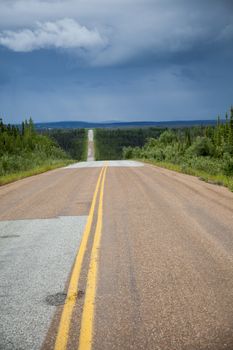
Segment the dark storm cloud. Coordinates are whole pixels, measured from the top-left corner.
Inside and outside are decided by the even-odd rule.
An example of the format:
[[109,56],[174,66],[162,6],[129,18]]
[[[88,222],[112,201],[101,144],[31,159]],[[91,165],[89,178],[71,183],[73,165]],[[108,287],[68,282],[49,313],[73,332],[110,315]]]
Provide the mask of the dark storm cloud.
[[37,120],[73,118],[105,119],[165,119],[212,118],[219,113],[223,113],[232,102],[233,22],[233,2],[229,0],[197,0],[193,1],[181,0],[91,0],[87,1],[63,0],[12,0],[0,2],[0,79],[5,86],[0,93],[1,111],[12,119],[18,115],[33,114]]
[[19,51],[30,51],[40,48],[56,48],[73,49],[73,54],[80,54],[80,47],[87,47],[94,50],[93,56],[88,51],[87,60],[94,65],[111,65],[134,61],[143,56],[153,56],[155,60],[161,58],[198,50],[204,51],[213,46],[217,46],[224,42],[233,38],[232,18],[232,6],[230,1],[226,0],[197,1],[177,0],[153,0],[136,1],[128,0],[123,1],[119,0],[94,0],[77,2],[73,0],[59,1],[17,0],[3,3],[0,18],[1,27],[0,43],[12,50]]

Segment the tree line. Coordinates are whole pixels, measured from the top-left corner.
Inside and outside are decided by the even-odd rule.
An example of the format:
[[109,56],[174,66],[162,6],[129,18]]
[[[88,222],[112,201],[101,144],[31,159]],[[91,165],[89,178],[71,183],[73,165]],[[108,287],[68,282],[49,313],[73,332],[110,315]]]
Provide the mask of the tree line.
[[8,124],[9,125],[4,124],[2,119],[0,119],[0,156],[8,154],[14,154],[29,153],[35,151],[46,153],[47,156],[54,155],[63,157],[67,155],[62,151],[52,139],[42,135],[40,135],[36,132],[34,124],[32,118],[29,119],[22,122],[21,126],[19,126]]
[[87,130],[83,128],[79,128],[81,129],[61,129],[49,130],[45,132],[45,136],[46,135],[53,139],[71,158],[76,160],[79,161],[85,161],[87,158]]
[[26,170],[32,169],[43,165],[51,165],[60,162],[69,158],[65,151],[61,149],[55,141],[47,136],[38,134],[35,129],[35,128],[32,118],[25,120],[20,126],[5,124],[1,118],[0,121],[0,177]]
[[123,158],[127,159],[132,158],[138,158],[180,165],[183,170],[188,169],[196,169],[213,175],[222,174],[228,176],[233,176],[233,108],[231,108],[229,117],[227,112],[224,121],[219,116],[217,119],[216,126],[205,126],[165,130],[158,138],[149,138],[143,147],[124,147],[123,152]]
[[142,147],[145,143],[148,138],[157,138],[161,134],[164,129],[153,127],[148,128],[135,128],[113,129],[107,129],[102,128],[94,130],[95,154],[96,160],[118,160],[123,158],[123,148],[128,146],[133,147],[137,146]]

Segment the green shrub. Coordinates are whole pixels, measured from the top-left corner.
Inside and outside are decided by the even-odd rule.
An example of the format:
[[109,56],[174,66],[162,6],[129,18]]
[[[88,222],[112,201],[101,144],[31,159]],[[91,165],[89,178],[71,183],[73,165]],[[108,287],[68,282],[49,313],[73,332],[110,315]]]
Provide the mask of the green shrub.
[[188,148],[187,153],[188,155],[193,156],[213,156],[214,152],[214,146],[212,142],[209,138],[205,137],[202,137],[198,136],[191,146]]
[[223,164],[222,169],[224,174],[228,176],[233,176],[233,158],[228,154],[224,154],[223,160]]
[[233,190],[233,108],[231,111],[231,123],[227,119],[224,125],[218,120],[216,127],[196,127],[167,130],[161,133],[160,138],[151,138],[140,148],[131,148],[124,151],[128,158],[141,158],[153,163],[186,173],[200,176],[207,181],[211,181],[219,184],[223,184]]
[[177,139],[175,132],[171,130],[167,130],[165,131],[161,134],[159,138],[159,142],[165,145],[168,145],[176,141]]
[[123,147],[123,152],[122,150],[123,154],[123,158],[126,159],[131,159],[133,156],[133,148],[131,147]]

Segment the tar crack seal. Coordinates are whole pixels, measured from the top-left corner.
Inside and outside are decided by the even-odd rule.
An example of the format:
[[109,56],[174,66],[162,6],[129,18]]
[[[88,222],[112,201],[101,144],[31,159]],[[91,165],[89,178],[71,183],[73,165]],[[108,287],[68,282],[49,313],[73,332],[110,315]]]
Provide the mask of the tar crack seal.
[[[50,295],[49,295],[45,298],[45,302],[49,305],[54,306],[64,305],[66,301],[67,295],[66,293],[58,293]],[[83,297],[85,293],[83,290],[79,290],[78,292],[69,298],[68,299],[69,302],[69,299],[79,299]]]
[[57,306],[65,304],[65,302],[67,294],[65,293],[55,293],[57,294],[49,295],[45,298],[46,303],[49,305],[53,306]]

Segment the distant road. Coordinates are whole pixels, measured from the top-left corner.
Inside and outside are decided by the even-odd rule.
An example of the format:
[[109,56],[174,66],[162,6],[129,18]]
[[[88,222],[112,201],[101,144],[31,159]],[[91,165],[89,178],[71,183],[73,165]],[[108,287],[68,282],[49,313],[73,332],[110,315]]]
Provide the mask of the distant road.
[[88,131],[88,152],[87,161],[94,161],[94,143],[93,130],[91,129],[89,130]]
[[156,167],[128,161],[98,162],[90,161],[25,179],[0,188],[0,315],[0,349],[80,349],[107,350],[114,349],[210,350],[233,349],[233,194],[224,188],[205,183],[196,178]]

